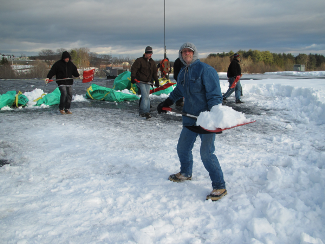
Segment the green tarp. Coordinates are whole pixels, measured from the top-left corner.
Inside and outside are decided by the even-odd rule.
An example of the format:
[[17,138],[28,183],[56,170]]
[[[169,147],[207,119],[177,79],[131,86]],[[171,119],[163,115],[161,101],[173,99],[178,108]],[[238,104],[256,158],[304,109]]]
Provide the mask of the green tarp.
[[[17,96],[16,95],[15,104],[18,108],[18,106],[26,106],[28,104],[29,100],[27,97],[20,92],[19,92]],[[18,95],[18,99],[17,97]]]
[[11,107],[14,103],[15,101],[16,91],[9,91],[4,94],[0,96],[0,109],[6,106],[7,106]]
[[15,107],[22,106],[26,106],[28,102],[29,101],[27,97],[20,92],[16,95],[16,91],[8,91],[8,92],[2,95],[0,95],[0,109],[6,106],[12,107],[13,106],[17,106]]
[[116,77],[114,81],[113,88],[115,90],[122,90],[126,89],[130,90],[131,88],[131,72],[129,71],[125,71]]
[[96,85],[97,84],[92,84],[87,90],[86,96],[88,99],[101,100],[109,101],[114,102],[131,101],[135,100],[139,100],[139,97],[135,95],[118,92],[113,89]]
[[48,105],[53,105],[60,104],[60,98],[61,94],[59,88],[57,87],[53,92],[45,95],[45,96],[38,100],[36,105],[34,106],[39,106],[43,104]]
[[[122,90],[126,89],[131,90],[131,86],[133,88],[132,91],[134,91],[136,94],[138,91],[138,89],[136,85],[132,85],[131,82],[131,73],[130,71],[126,71],[124,72],[115,78],[113,86],[114,91],[115,90]],[[159,91],[151,94],[156,95],[158,96],[162,94],[168,94],[173,91],[173,87],[168,87],[167,89]],[[151,87],[151,90],[155,88]],[[161,78],[160,80],[162,80]],[[100,98],[99,100],[101,100]]]

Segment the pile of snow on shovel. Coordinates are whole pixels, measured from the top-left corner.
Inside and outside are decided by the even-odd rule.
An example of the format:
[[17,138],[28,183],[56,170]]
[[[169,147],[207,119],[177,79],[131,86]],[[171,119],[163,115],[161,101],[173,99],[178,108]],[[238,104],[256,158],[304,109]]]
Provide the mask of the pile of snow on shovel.
[[220,105],[213,106],[211,110],[209,111],[201,112],[197,120],[197,125],[209,130],[213,130],[217,128],[221,128],[222,129],[236,126],[242,124],[247,123],[252,121],[251,119],[247,119],[243,113],[235,111],[235,110],[230,107],[219,104]]

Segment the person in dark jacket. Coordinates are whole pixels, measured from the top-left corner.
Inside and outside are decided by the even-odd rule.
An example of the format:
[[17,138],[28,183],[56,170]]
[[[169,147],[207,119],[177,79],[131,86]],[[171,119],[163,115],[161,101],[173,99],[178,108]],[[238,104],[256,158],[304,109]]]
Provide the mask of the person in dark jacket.
[[149,100],[151,82],[154,80],[155,82],[155,86],[159,88],[159,82],[157,74],[157,68],[154,60],[151,58],[153,53],[152,47],[148,46],[145,49],[145,53],[143,56],[136,59],[131,68],[131,83],[136,85],[140,89],[141,95],[141,99],[139,109],[139,115],[147,119],[151,118],[150,109],[150,98]]
[[70,54],[66,51],[65,50],[62,54],[61,60],[57,61],[52,67],[49,72],[45,81],[47,84],[53,76],[56,76],[56,81],[59,87],[61,95],[60,100],[59,109],[61,114],[71,114],[73,113],[69,110],[71,105],[72,97],[72,91],[73,79],[68,78],[79,77],[79,74],[76,66],[71,62],[71,58]]
[[[174,78],[177,82],[177,78],[179,73],[181,69],[184,65],[179,58],[177,58],[174,63],[173,69],[174,71]],[[176,106],[178,106],[182,107],[184,105],[183,98],[182,98],[177,101],[176,102]]]
[[233,56],[233,58],[228,68],[227,74],[229,85],[229,87],[227,91],[223,96],[223,100],[226,100],[235,90],[235,95],[236,103],[243,103],[240,99],[240,97],[242,93],[242,88],[239,80],[234,88],[230,88],[235,80],[237,76],[242,76],[241,72],[241,68],[239,63],[240,61],[240,55],[236,53]]

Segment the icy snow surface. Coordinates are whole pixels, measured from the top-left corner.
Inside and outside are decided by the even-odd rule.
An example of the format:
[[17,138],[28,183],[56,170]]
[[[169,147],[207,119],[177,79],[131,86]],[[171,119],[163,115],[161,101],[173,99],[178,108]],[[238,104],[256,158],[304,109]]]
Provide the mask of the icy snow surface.
[[[87,100],[84,96],[90,84],[75,84],[71,115],[59,115],[57,106],[34,107],[32,102],[24,109],[3,109],[0,114],[0,169],[0,243],[196,243],[301,243],[325,243],[325,237],[325,87],[324,72],[288,74],[279,72],[260,75],[243,75],[242,83],[245,103],[237,105],[233,94],[225,104],[255,123],[228,130],[215,137],[216,153],[224,173],[228,195],[216,202],[206,201],[204,197],[212,191],[210,178],[200,159],[200,138],[195,144],[193,151],[194,166],[192,182],[174,183],[167,180],[170,174],[179,172],[179,161],[175,150],[182,126],[180,117],[168,114],[158,115],[155,110],[157,104],[165,99],[167,95],[151,96],[153,118],[145,120],[138,116],[138,102],[117,103]],[[0,80],[0,95],[10,90],[21,91],[31,100],[56,89],[56,84],[45,85],[41,80],[26,80],[22,81]],[[222,92],[226,92],[229,83],[224,79],[224,74],[220,74]],[[97,79],[94,83],[112,88],[109,81]]]

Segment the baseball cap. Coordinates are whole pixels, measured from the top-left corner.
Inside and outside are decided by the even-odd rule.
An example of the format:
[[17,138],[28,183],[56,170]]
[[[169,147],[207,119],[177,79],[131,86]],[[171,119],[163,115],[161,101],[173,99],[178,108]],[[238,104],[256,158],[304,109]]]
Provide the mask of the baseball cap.
[[187,48],[193,51],[194,53],[194,48],[190,46],[184,46],[182,50],[185,50],[183,49]]

